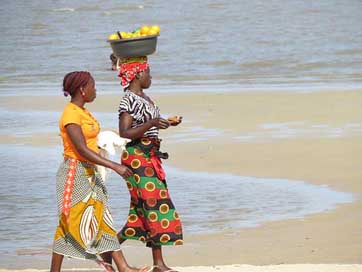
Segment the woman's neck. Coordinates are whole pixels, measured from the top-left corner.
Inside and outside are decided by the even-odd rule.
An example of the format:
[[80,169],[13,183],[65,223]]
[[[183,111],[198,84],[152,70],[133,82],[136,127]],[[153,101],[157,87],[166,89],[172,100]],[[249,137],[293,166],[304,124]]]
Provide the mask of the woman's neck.
[[76,97],[72,97],[70,102],[74,104],[83,109],[84,109],[85,102],[83,100],[79,99]]
[[137,95],[143,97],[144,95],[143,89],[139,87],[135,86],[130,86],[130,88],[128,90]]

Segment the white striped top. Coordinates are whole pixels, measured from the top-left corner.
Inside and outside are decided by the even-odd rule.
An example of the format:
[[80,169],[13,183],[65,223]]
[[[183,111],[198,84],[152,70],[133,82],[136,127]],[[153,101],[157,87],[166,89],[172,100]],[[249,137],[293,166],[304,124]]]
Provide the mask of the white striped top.
[[[122,113],[126,112],[132,116],[133,120],[131,128],[135,128],[140,126],[149,120],[160,117],[160,111],[158,107],[154,104],[144,98],[137,95],[132,92],[127,90],[124,95],[120,103],[119,110],[119,119]],[[147,131],[145,132],[144,136],[152,138],[158,138],[158,127],[152,127]]]

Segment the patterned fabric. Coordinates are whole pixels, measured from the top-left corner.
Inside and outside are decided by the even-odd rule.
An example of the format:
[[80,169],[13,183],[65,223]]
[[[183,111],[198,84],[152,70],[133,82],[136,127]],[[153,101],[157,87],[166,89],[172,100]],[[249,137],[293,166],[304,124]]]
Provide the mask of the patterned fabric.
[[121,250],[113,224],[113,220],[107,205],[107,191],[105,186],[98,173],[96,173],[94,165],[68,158],[61,164],[57,174],[57,202],[59,217],[59,224],[56,230],[54,240],[53,251],[59,254],[70,257],[85,259],[92,259],[96,260],[98,255],[104,252]]
[[66,218],[66,222],[69,223],[69,216],[71,205],[72,193],[75,179],[76,165],[76,160],[72,159],[70,160],[69,161],[69,169],[68,173],[66,177],[66,182],[63,194],[62,205],[62,212]]
[[147,62],[147,57],[137,57],[135,58],[130,58],[122,59],[119,68],[119,72],[118,76],[121,77],[121,85],[125,88],[123,89],[127,89],[130,83],[135,77],[137,73],[147,70],[149,68],[149,64]]
[[121,235],[122,239],[133,239],[145,242],[148,247],[167,245],[183,245],[182,227],[180,219],[171,200],[167,187],[166,181],[158,178],[156,170],[151,161],[152,154],[155,154],[159,147],[154,140],[147,138],[142,138],[141,140],[130,143],[127,147],[122,156],[122,163],[127,166],[133,171],[134,175],[127,179],[127,186],[130,192],[131,200],[129,213],[127,222],[121,231]]
[[[122,113],[126,112],[132,116],[133,120],[131,128],[135,128],[140,126],[146,122],[152,119],[160,117],[160,111],[158,107],[153,103],[137,95],[130,91],[126,91],[120,103],[119,110],[119,119]],[[151,138],[158,138],[158,127],[152,127],[147,131],[145,132],[144,136]]]
[[147,56],[140,56],[138,57],[129,57],[121,58],[120,61],[121,63],[126,64],[138,62],[141,63],[147,62],[148,60]]

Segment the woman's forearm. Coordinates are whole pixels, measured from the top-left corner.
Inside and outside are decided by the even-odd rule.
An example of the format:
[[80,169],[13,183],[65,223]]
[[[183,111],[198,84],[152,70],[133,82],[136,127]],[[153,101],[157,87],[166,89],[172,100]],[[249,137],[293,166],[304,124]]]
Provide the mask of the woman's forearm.
[[78,153],[89,162],[109,168],[113,169],[114,163],[114,162],[105,158],[101,156],[97,153],[86,146],[77,149]]
[[123,129],[120,125],[119,131],[119,135],[124,138],[127,138],[133,140],[140,138],[144,135],[146,131],[147,131],[152,127],[154,126],[151,121],[149,121],[136,128],[131,128]]

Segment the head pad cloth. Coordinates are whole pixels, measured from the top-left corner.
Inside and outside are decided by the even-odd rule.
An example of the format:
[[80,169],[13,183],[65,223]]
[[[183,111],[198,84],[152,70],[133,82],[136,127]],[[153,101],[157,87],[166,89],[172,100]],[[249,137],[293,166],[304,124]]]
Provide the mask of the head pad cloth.
[[124,90],[126,90],[130,84],[131,81],[135,78],[136,74],[146,70],[150,67],[147,61],[147,56],[142,56],[144,57],[135,57],[125,58],[120,60],[121,63],[119,67],[119,71],[118,76],[121,77],[121,85],[123,86]]

